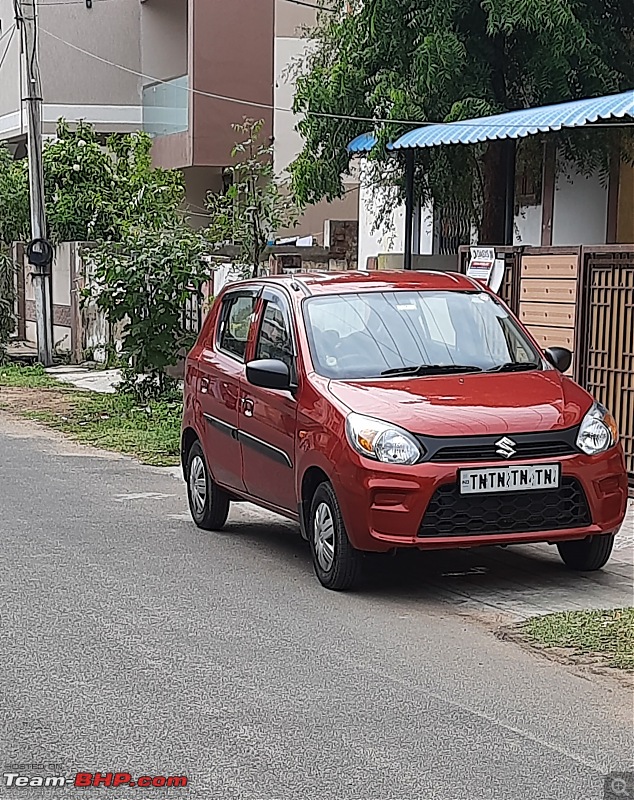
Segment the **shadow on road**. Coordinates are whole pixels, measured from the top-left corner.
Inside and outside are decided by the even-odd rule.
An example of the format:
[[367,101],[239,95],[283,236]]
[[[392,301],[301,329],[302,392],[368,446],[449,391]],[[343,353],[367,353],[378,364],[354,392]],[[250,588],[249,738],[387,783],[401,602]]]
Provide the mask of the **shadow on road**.
[[[578,573],[569,571],[559,559],[556,548],[548,545],[524,545],[515,547],[484,547],[465,550],[424,551],[406,550],[391,556],[370,556],[368,576],[359,594],[369,597],[400,600],[449,603],[471,609],[510,614],[521,617],[558,611],[586,608],[605,608],[631,605],[632,579],[632,565],[619,561],[611,562],[602,572]],[[251,551],[253,547],[276,560],[295,578],[305,577],[314,580],[308,544],[302,540],[295,526],[268,516],[261,520],[253,519],[231,522],[222,535],[234,538]]]

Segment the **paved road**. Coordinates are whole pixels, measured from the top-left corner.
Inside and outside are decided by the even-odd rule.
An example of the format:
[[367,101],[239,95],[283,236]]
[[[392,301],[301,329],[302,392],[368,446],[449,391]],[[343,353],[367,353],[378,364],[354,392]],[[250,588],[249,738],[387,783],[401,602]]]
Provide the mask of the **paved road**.
[[[549,556],[481,552],[473,562],[445,555],[422,565],[417,559],[393,565],[383,580],[360,595],[338,595],[321,590],[312,574],[305,545],[285,525],[242,508],[224,534],[204,534],[187,521],[181,485],[167,473],[72,445],[47,433],[0,415],[0,530],[2,537],[0,584],[0,763],[58,762],[69,771],[126,771],[138,775],[189,775],[188,789],[48,790],[0,787],[0,796],[10,798],[192,798],[206,800],[512,800],[602,798],[603,773],[632,767],[632,697],[609,679],[587,677],[495,638],[478,602],[478,585],[499,601],[491,613],[504,617],[504,597],[520,582],[527,594],[547,592],[553,603],[573,581]],[[629,580],[625,561],[612,574],[581,586],[592,595],[617,592]],[[476,565],[482,569],[468,576],[442,575]]]

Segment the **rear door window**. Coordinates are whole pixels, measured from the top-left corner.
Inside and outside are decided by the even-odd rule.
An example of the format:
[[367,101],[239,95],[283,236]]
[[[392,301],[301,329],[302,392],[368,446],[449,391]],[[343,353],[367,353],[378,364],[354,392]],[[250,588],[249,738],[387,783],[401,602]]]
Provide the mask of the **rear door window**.
[[256,294],[247,295],[230,295],[225,298],[221,312],[221,317],[217,340],[218,348],[229,355],[244,362],[249,334],[256,302]]

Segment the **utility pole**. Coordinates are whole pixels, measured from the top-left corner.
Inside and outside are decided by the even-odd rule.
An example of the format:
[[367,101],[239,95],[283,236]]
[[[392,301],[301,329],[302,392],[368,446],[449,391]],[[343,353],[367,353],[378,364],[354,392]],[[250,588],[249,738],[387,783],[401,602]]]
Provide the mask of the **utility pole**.
[[28,149],[30,192],[31,240],[27,253],[32,267],[31,274],[34,288],[37,329],[38,359],[45,367],[52,364],[53,343],[52,300],[52,282],[51,275],[53,251],[46,238],[47,228],[46,224],[42,150],[42,95],[37,24],[37,0],[16,0],[17,23],[21,28],[26,77],[27,95],[26,99],[28,110]]

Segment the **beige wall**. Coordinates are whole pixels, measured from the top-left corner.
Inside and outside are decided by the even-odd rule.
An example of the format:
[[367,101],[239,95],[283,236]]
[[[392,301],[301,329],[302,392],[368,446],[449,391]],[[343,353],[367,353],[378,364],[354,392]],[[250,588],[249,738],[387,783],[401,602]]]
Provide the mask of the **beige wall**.
[[286,0],[275,0],[275,35],[278,37],[299,37],[303,28],[310,28],[316,23],[316,11],[306,6],[301,6],[295,3],[291,3]]
[[[274,114],[274,165],[276,173],[284,178],[288,177],[287,168],[303,147],[302,138],[295,129],[300,117],[279,109],[291,109],[295,92],[295,69],[307,56],[310,50],[310,43],[303,35],[303,30],[315,24],[316,12],[312,9],[282,0],[276,0],[274,71],[274,94],[276,110]],[[281,231],[279,235],[314,235],[321,243],[325,220],[356,220],[358,216],[358,191],[353,188],[359,184],[356,178],[348,178],[345,184],[350,187],[345,197],[332,203],[320,203],[306,209],[296,228],[290,231]]]
[[[141,124],[140,101],[141,79],[135,75],[77,51],[64,42],[76,45],[95,55],[137,72],[141,71],[140,28],[140,9],[137,0],[108,0],[108,2],[95,2],[90,10],[83,2],[39,3],[40,39],[39,43],[44,105],[43,114],[45,134],[54,133],[56,119],[63,117],[70,121],[82,119],[95,123],[99,131],[136,130]],[[19,37],[16,33],[0,78],[0,140],[9,139],[24,131],[24,123],[20,113],[20,95],[26,93],[21,76]],[[0,17],[5,31],[13,22],[13,0],[0,0]],[[60,41],[49,35],[47,31],[64,40]],[[4,39],[0,47],[0,55],[4,50]]]
[[138,77],[78,52],[47,35],[46,30],[96,55],[138,72],[141,66],[140,39],[140,5],[134,0],[108,0],[108,2],[94,2],[91,11],[82,3],[47,6],[40,2],[40,23],[41,29],[40,57],[45,103],[80,105],[134,106],[139,104],[141,81]]
[[0,58],[3,57],[8,44],[9,48],[0,73],[0,138],[4,138],[3,132],[19,130],[20,122],[18,111],[20,106],[20,38],[19,31],[14,31],[10,44],[8,39],[12,36],[8,32],[13,23],[13,0],[0,0],[0,20],[2,27],[0,34],[3,38],[0,42]]
[[357,188],[353,188],[347,192],[344,198],[328,203],[324,201],[306,208],[296,227],[279,231],[278,237],[295,236],[313,236],[320,245],[324,245],[323,234],[325,220],[356,220],[358,216],[358,209],[359,197]]
[[277,109],[274,115],[274,135],[275,139],[274,162],[275,169],[278,174],[283,174],[302,148],[302,140],[295,128],[299,119],[296,115],[278,110],[292,107],[295,90],[295,82],[292,73],[295,64],[306,57],[310,46],[308,41],[300,38],[277,36],[275,42],[275,105]]
[[[188,0],[147,0],[141,4],[141,55],[144,74],[163,80],[170,80],[188,73]],[[144,83],[152,83],[147,79]]]

